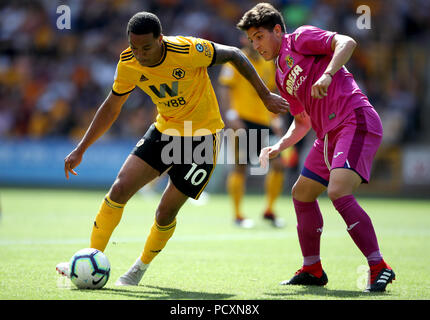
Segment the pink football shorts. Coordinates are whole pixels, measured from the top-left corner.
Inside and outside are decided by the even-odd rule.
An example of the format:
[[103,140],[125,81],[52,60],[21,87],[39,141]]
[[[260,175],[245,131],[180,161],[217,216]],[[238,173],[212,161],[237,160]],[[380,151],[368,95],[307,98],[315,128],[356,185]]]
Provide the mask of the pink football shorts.
[[369,182],[373,159],[381,143],[383,134],[382,124],[378,114],[372,107],[361,107],[353,110],[340,125],[327,133],[324,139],[316,139],[305,161],[301,175],[317,181],[328,187],[329,176],[331,170],[337,168],[347,168],[355,171],[362,179],[365,184]]

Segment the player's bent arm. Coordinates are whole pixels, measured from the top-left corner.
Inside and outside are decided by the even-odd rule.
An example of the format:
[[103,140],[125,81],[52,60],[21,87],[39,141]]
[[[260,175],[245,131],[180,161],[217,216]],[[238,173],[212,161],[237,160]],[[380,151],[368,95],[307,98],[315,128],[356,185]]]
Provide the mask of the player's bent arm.
[[332,76],[344,65],[348,62],[352,55],[357,45],[356,41],[350,37],[345,35],[337,34],[333,36],[331,44],[332,50],[334,51],[333,56],[330,62],[325,71],[326,73],[330,73]]
[[311,96],[319,99],[324,98],[327,94],[328,88],[332,81],[334,74],[348,62],[351,57],[354,50],[357,44],[353,39],[348,36],[336,34],[332,37],[331,47],[334,52],[332,58],[323,74],[314,84],[311,89]]
[[215,61],[214,64],[223,64],[229,62],[231,62],[244,78],[248,80],[254,87],[259,95],[262,99],[270,94],[270,91],[262,80],[259,76],[252,64],[243,52],[239,48],[218,44],[214,44],[216,53]]
[[129,94],[121,96],[116,95],[110,92],[107,98],[101,105],[97,111],[93,119],[84,136],[76,148],[82,152],[82,153],[99,138],[110,128],[117,118],[121,110],[123,105],[128,98]]
[[308,133],[311,128],[311,122],[309,117],[305,111],[303,112],[295,116],[294,115],[294,119],[287,132],[275,145],[264,148],[261,150],[259,158],[260,164],[263,168],[266,168],[269,162],[269,159],[272,159],[279,155],[282,151],[294,145],[298,142]]
[[260,77],[252,64],[243,52],[239,48],[214,43],[215,52],[216,52],[214,64],[223,64],[229,62],[231,62],[241,75],[250,82],[265,105],[268,110],[275,113],[280,113],[287,112],[289,106],[285,99],[273,93],[269,90],[264,82]]
[[96,113],[91,123],[84,136],[75,149],[69,154],[68,154],[64,160],[64,169],[66,178],[69,179],[69,173],[76,175],[78,174],[73,170],[79,165],[82,160],[83,155],[87,148],[92,144],[109,129],[118,116],[124,103],[127,99],[129,95],[117,96],[111,92],[99,108]]
[[310,131],[311,127],[311,121],[309,117],[305,111],[293,117],[294,119],[289,128],[287,132],[276,144],[280,152],[285,149],[296,144]]
[[266,168],[269,162],[269,159],[272,159],[279,155],[281,152],[289,147],[294,145],[298,142],[308,133],[311,128],[311,122],[309,117],[305,111],[303,112],[295,116],[294,115],[294,119],[287,132],[275,145],[264,148],[261,150],[259,158],[260,164],[263,168]]

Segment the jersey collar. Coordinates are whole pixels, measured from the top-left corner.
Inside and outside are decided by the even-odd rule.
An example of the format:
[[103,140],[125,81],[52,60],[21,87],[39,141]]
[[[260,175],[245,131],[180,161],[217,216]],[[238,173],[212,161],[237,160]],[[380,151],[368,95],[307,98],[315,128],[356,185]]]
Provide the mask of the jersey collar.
[[153,65],[149,66],[148,67],[152,68],[161,65],[164,61],[166,57],[167,53],[166,45],[164,40],[162,40],[163,51],[161,60],[157,63]]

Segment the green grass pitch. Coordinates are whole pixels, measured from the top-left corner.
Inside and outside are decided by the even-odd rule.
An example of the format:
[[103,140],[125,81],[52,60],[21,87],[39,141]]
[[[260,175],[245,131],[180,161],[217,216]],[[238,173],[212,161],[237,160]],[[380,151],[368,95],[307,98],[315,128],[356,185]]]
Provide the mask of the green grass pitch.
[[146,198],[139,194],[132,198],[126,208],[121,222],[115,231],[105,252],[113,266],[107,286],[100,290],[77,290],[67,281],[56,274],[55,267],[58,262],[67,261],[76,251],[89,245],[89,238],[93,220],[105,193],[98,191],[82,191],[2,188],[0,192],[2,213],[0,220],[0,300],[90,300],[115,299],[240,300],[347,299],[360,300],[364,299],[417,300],[430,298],[429,250],[430,236],[430,200],[358,198],[361,204],[371,217],[376,230],[383,255],[396,272],[397,278],[384,294],[368,294],[361,291],[367,277],[365,260],[348,235],[345,224],[328,199],[323,197],[320,204],[324,219],[321,253],[323,265],[329,279],[328,285],[322,288],[280,286],[279,282],[291,277],[301,265],[302,260],[296,232],[296,221],[291,198],[285,194],[276,204],[277,213],[287,221],[285,229],[274,229],[261,219],[264,202],[264,196],[248,195],[244,200],[243,209],[247,216],[256,220],[256,227],[247,231],[233,226],[230,199],[224,195],[210,195],[209,201],[201,206],[188,201],[179,213],[176,231],[166,247],[153,262],[138,287],[115,287],[114,282],[135,260],[141,251],[154,218],[154,213],[160,197]]

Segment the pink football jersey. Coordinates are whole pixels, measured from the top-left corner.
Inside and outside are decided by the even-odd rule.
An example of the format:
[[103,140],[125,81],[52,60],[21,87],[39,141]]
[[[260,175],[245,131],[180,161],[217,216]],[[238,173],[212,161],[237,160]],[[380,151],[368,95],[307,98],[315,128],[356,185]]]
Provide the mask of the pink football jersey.
[[313,98],[311,94],[312,85],[322,76],[333,55],[331,47],[332,39],[336,33],[323,30],[313,26],[301,26],[292,33],[284,35],[279,55],[276,60],[277,65],[276,82],[281,95],[290,103],[290,111],[293,116],[305,111],[310,116],[313,128],[319,138],[323,138],[326,133],[336,127],[353,109],[371,105],[367,98],[360,89],[351,74],[343,66],[333,77],[332,82],[328,88],[327,96],[321,99]]

